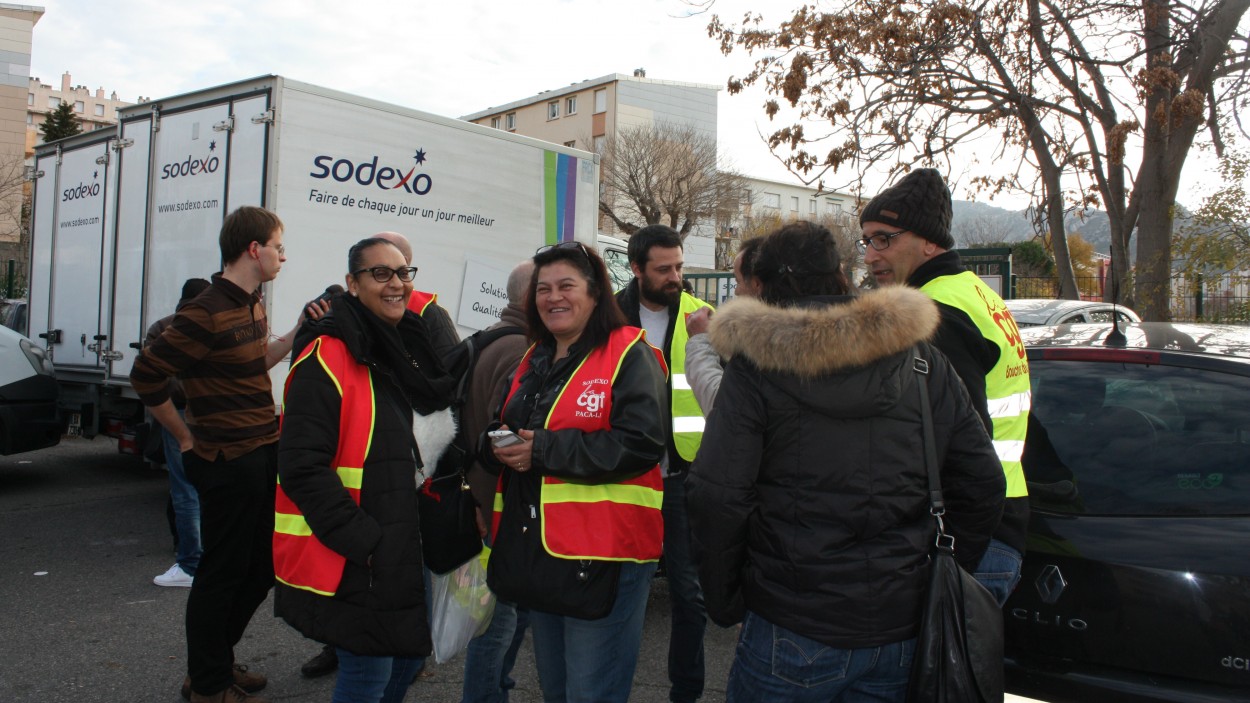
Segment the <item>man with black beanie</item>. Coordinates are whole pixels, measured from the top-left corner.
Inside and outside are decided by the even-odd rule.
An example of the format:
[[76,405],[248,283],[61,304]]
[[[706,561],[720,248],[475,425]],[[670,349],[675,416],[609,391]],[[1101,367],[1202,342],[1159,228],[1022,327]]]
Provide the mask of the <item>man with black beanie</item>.
[[1007,498],[1001,522],[974,576],[1003,603],[1019,581],[1026,536],[1029,506],[1021,461],[1031,397],[1028,364],[1017,327],[1003,300],[973,273],[965,270],[956,251],[950,229],[952,214],[951,195],[938,170],[918,168],[872,199],[860,213],[864,262],[880,285],[901,284],[920,289],[937,302],[942,317],[934,343],[948,358],[963,381],[990,435],[1007,479]]

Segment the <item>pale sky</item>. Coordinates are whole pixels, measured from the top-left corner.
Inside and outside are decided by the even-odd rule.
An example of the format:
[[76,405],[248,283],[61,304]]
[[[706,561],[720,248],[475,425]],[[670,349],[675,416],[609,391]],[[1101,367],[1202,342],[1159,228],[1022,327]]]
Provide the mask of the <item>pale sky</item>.
[[[214,0],[194,3],[177,0],[45,0],[45,14],[35,26],[31,75],[57,88],[63,72],[70,71],[73,84],[117,93],[120,99],[161,98],[270,73],[453,118],[589,79],[644,68],[648,78],[710,84],[724,88],[728,76],[747,73],[752,59],[739,51],[726,58],[706,32],[709,15],[689,16],[693,8],[681,0],[567,0],[412,2],[381,0]],[[720,153],[733,167],[749,176],[798,183],[777,161],[758,135],[773,129],[762,112],[763,92],[731,96],[722,89],[718,104]],[[765,4],[748,0],[717,0],[714,11],[733,22]],[[991,204],[1011,208],[1024,207],[1024,199],[999,198]],[[801,3],[795,0],[764,16],[767,21]],[[1198,197],[1182,193],[1181,201],[1196,206]],[[955,198],[968,197],[956,187]]]

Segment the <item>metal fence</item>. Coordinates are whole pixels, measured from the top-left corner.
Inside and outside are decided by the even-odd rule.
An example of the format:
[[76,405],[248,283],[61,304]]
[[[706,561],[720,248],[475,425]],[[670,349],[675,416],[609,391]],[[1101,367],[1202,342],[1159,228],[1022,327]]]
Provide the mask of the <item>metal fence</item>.
[[[1193,280],[1183,275],[1176,275],[1171,282],[1171,317],[1173,321],[1245,324],[1250,324],[1250,274],[1225,274],[1217,276],[1199,277]],[[1059,281],[1051,277],[1013,276],[1013,298],[1059,298]],[[1103,300],[1103,280],[1098,277],[1076,278],[1082,300]]]

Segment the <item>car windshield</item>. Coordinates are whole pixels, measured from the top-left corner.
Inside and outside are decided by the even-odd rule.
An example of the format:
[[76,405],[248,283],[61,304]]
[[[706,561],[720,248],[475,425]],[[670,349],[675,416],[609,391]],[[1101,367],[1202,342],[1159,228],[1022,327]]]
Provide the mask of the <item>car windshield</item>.
[[1032,504],[1041,509],[1071,513],[1121,515],[1250,515],[1250,377],[1176,366],[1061,360],[1030,360],[1030,374],[1033,384],[1033,403],[1024,463]]

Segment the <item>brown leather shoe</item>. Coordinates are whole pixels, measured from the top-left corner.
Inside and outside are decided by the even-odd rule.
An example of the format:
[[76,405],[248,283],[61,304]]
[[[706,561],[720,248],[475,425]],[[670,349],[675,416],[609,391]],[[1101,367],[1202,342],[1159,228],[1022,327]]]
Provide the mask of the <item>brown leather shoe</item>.
[[267,678],[262,674],[249,671],[247,665],[237,664],[233,664],[233,676],[234,684],[248,693],[254,693],[265,688],[267,684]]
[[[247,693],[253,693],[264,689],[268,682],[264,675],[248,671],[247,665],[235,664],[233,668],[234,685],[242,689]],[[190,677],[186,676],[181,688],[181,695],[186,700],[191,700],[192,696]],[[262,699],[253,699],[258,701]]]
[[271,703],[268,699],[252,696],[236,685],[233,685],[225,690],[213,695],[202,695],[193,691],[190,693],[190,699],[192,703]]

